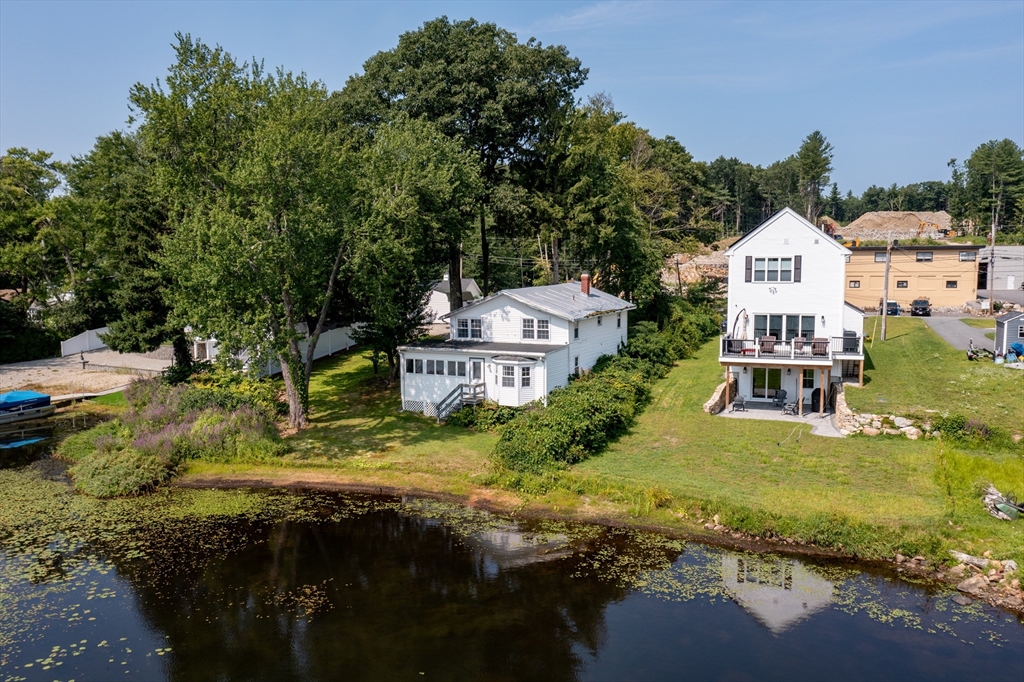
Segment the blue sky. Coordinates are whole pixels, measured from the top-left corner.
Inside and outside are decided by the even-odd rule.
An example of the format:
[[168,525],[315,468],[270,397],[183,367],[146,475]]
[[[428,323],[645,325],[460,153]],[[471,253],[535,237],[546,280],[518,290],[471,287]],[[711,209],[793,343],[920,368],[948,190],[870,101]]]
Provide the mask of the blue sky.
[[725,155],[764,165],[793,153],[806,134],[819,128],[835,146],[834,178],[843,190],[948,177],[948,159],[965,159],[980,142],[1008,137],[1024,144],[1024,2],[793,3],[777,2],[288,2],[0,2],[0,7],[0,148],[23,146],[46,149],[63,159],[88,152],[96,136],[126,126],[128,90],[133,83],[162,77],[174,56],[170,45],[176,30],[219,44],[239,58],[256,57],[323,81],[330,89],[340,89],[371,54],[394,47],[400,35],[439,15],[495,22],[520,36],[564,45],[591,70],[582,96],[605,91],[629,118],[658,136],[674,135],[700,160]]

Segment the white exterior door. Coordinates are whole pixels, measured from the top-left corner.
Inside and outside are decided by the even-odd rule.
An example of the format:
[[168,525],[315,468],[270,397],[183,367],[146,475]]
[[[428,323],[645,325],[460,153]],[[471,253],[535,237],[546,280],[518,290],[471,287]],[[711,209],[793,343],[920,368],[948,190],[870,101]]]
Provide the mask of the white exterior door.
[[1007,275],[1007,282],[1006,289],[1011,290],[1015,289],[1015,285],[1016,283],[1015,279],[1015,275]]
[[498,385],[498,401],[499,405],[514,406],[519,405],[518,380],[517,371],[518,367],[516,365],[500,364],[496,366],[497,372],[496,377]]

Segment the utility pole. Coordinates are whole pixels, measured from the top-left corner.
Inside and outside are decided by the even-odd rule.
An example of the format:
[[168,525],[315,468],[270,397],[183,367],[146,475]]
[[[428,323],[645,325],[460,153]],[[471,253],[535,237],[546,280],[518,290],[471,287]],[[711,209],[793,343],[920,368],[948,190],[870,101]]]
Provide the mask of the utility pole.
[[679,264],[679,260],[678,255],[675,259],[675,267],[677,275],[677,295],[681,296],[681,277]]
[[886,341],[887,321],[887,312],[890,266],[892,245],[891,230],[887,237],[886,258],[884,272],[883,297],[881,308],[882,320],[881,340]]
[[994,311],[994,276],[995,254],[996,222],[993,218],[990,235],[990,250],[988,266],[988,310],[990,316]]

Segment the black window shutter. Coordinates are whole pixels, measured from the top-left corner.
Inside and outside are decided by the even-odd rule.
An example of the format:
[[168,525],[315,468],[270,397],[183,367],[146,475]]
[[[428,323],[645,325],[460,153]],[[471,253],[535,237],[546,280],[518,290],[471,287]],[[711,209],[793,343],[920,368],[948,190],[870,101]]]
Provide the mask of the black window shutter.
[[752,282],[752,256],[746,256],[745,261],[745,282]]
[[802,256],[797,254],[794,258],[794,277],[793,282],[801,282],[802,266]]

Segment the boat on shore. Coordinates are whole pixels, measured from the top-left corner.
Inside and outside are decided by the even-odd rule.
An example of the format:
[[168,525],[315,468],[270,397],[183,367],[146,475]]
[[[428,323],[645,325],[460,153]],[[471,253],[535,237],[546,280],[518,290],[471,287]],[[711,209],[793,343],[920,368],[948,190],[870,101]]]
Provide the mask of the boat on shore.
[[50,403],[50,395],[29,391],[13,391],[0,394],[0,426],[11,424],[24,421],[44,419],[54,414],[56,407]]

